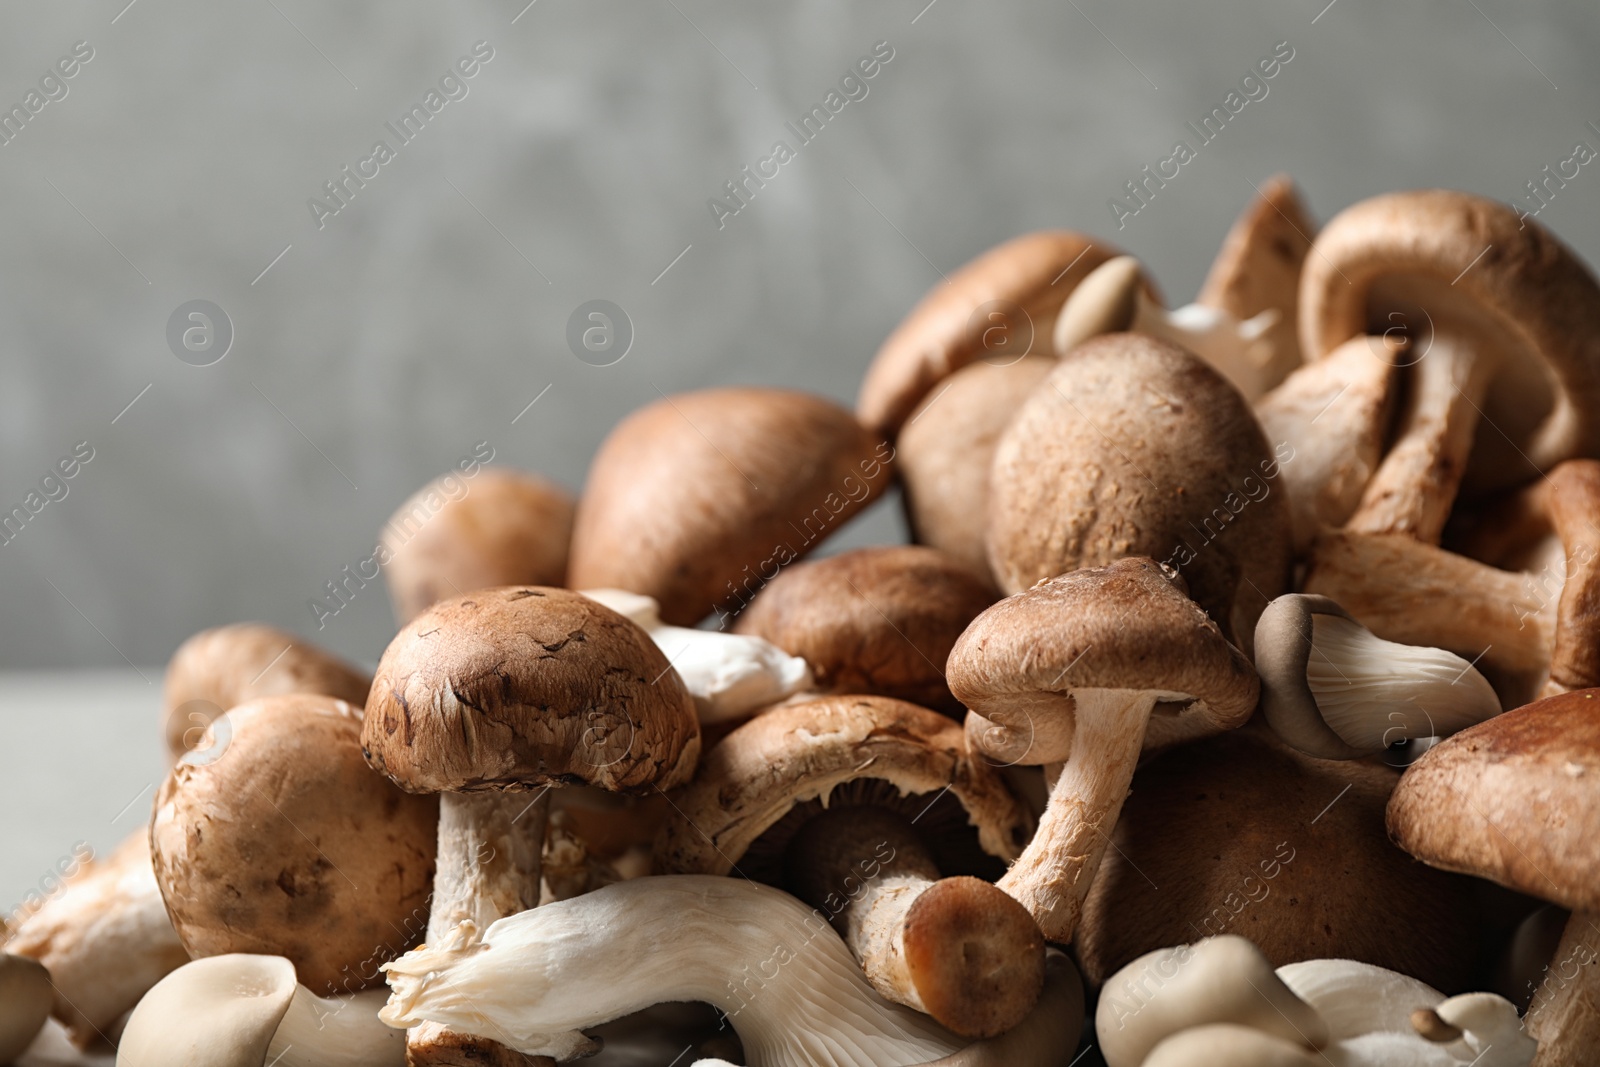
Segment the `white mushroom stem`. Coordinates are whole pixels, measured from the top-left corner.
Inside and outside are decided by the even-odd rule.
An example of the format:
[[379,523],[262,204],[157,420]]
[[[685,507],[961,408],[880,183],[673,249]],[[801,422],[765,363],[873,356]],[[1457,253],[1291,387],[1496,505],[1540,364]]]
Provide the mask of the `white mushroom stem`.
[[1107,846],[1131,784],[1153,708],[1160,699],[1183,699],[1180,695],[1143,690],[1075,689],[1074,731],[1070,754],[1058,772],[1047,766],[1047,778],[1056,773],[1047,808],[1028,847],[997,884],[1029,910],[1049,941],[1069,943],[1080,919],[1084,901]]
[[1346,527],[1361,533],[1402,533],[1435,545],[1439,539],[1464,475],[1488,386],[1497,365],[1466,333],[1451,333],[1438,330],[1410,370],[1410,396],[1400,435],[1369,482],[1359,506]]
[[701,724],[737,720],[810,687],[814,683],[808,663],[760,637],[672,626],[661,622],[658,603],[650,597],[617,589],[581,590],[583,595],[623,614],[646,631],[677,672],[694,699]]
[[273,1067],[402,1067],[406,1064],[405,1043],[402,1034],[387,1026],[377,1017],[386,999],[382,990],[370,990],[351,995],[320,998],[298,984],[294,996],[268,1047],[263,1064]]
[[1545,978],[1528,1009],[1525,1022],[1529,1032],[1539,1043],[1532,1067],[1566,1067],[1593,1062],[1595,1050],[1600,1048],[1600,913],[1574,912],[1567,924],[1560,943],[1548,967]]
[[416,950],[385,966],[393,993],[381,1016],[392,1027],[435,1021],[461,1032],[489,1035],[525,1053],[570,1058],[589,1046],[581,1030],[665,1001],[702,1001],[723,1010],[740,1037],[751,1067],[904,1067],[948,1055],[963,1043],[925,1016],[877,997],[828,921],[783,892],[733,877],[679,875],[633,880],[501,920],[479,937],[472,931]]
[[1403,740],[1447,736],[1502,712],[1499,700],[1490,684],[1467,660],[1443,649],[1400,644],[1379,638],[1357,622],[1332,614],[1312,615],[1312,649],[1306,665],[1306,681],[1325,723],[1348,745],[1374,754]]

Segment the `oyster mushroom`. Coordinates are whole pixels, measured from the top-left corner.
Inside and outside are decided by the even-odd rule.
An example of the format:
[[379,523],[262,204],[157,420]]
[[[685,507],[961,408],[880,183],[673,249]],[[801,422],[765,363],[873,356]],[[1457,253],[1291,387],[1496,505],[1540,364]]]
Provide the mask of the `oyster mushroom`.
[[[838,928],[873,988],[891,1000],[930,1014],[951,1029],[969,1036],[993,1036],[1018,1023],[1034,1004],[1044,977],[1044,943],[1036,923],[1012,898],[979,877],[940,877],[963,858],[954,849],[971,836],[990,855],[1010,859],[1026,836],[1029,816],[993,769],[968,757],[960,726],[930,710],[883,697],[839,696],[776,708],[734,730],[708,753],[694,782],[674,797],[674,810],[657,844],[657,866],[666,873],[763,875],[752,852],[766,851],[772,876],[816,908],[816,916]],[[948,794],[954,811],[936,807]]]
[[574,588],[614,588],[651,596],[659,602],[661,618],[672,625],[691,625],[715,611],[724,615],[738,611],[783,566],[804,555],[885,490],[892,480],[893,449],[832,402],[803,393],[779,389],[723,388],[665,397],[631,414],[612,431],[594,459],[576,517],[568,582]]
[[936,549],[921,546],[880,546],[853,550],[818,561],[799,563],[785,570],[754,599],[735,624],[736,633],[758,636],[810,663],[819,691],[890,696],[957,715],[963,712],[944,680],[944,666],[952,646],[970,621],[996,600],[996,590],[964,564]]
[[968,719],[968,737],[977,750],[1003,762],[1055,765],[1049,805],[1029,846],[998,884],[1024,904],[1051,941],[1069,942],[1144,748],[1239,727],[1249,718],[1258,697],[1258,679],[1246,659],[1224,639],[1218,627],[1153,560],[1137,557],[1056,577],[996,604],[973,621],[952,650],[947,669],[951,689],[979,720]]
[[381,532],[382,570],[401,626],[435,602],[484,588],[516,584],[563,585],[576,501],[566,489],[537,475],[504,468],[487,467],[466,479],[453,472],[429,483],[399,506]]
[[[504,587],[439,602],[408,623],[387,648],[379,664],[361,737],[367,762],[408,792],[440,794],[437,873],[427,921],[427,942],[438,945],[464,923],[480,933],[498,918],[537,906],[549,787],[582,781],[614,792],[633,793],[680,784],[692,773],[701,743],[694,702],[663,654],[640,626],[582,594],[546,587]],[[410,1036],[407,1055],[415,1062],[450,1062],[451,1057],[502,1055],[492,1044],[426,1026]]]

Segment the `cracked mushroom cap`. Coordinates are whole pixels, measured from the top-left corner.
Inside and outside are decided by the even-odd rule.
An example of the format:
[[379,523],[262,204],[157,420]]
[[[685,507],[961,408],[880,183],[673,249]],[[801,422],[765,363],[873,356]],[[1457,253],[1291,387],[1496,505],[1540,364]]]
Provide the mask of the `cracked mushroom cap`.
[[[1098,265],[1120,253],[1114,248],[1069,231],[1043,231],[1017,237],[992,249],[962,267],[929,292],[880,347],[867,373],[858,396],[856,412],[862,423],[885,438],[893,438],[922,399],[944,378],[983,357],[1011,359],[1033,352],[1049,353],[1056,315],[1076,285]],[[1006,335],[998,344],[992,330],[998,326]]]
[[1546,229],[1508,204],[1460,192],[1434,189],[1390,193],[1359,202],[1332,218],[1313,244],[1301,281],[1301,345],[1307,359],[1320,358],[1351,338],[1392,328],[1392,310],[1410,318],[1420,307],[1423,321],[1407,323],[1422,345],[1430,336],[1427,326],[1461,328],[1500,352],[1502,369],[1486,393],[1481,415],[1500,432],[1477,434],[1463,487],[1486,492],[1528,480],[1564,459],[1600,452],[1600,285],[1579,258]]
[[407,795],[367,767],[361,751],[361,712],[347,703],[319,695],[297,694],[252,701],[225,714],[227,742],[181,759],[158,793],[150,833],[154,871],[175,930],[192,958],[243,952],[285,956],[295,964],[301,983],[319,992],[359,990],[376,976],[376,964],[406,950],[424,931],[435,859],[437,803],[433,798]]
[[207,725],[225,711],[250,700],[290,693],[319,693],[359,706],[365,701],[372,680],[363,670],[289,632],[265,624],[239,623],[200,631],[181,644],[169,662],[164,681],[163,704],[163,732],[173,759],[195,748]]
[[1600,853],[1593,842],[1600,823],[1600,688],[1555,695],[1498,716],[1440,742],[1406,771],[1388,804],[1388,834],[1398,846],[1430,866],[1473,875],[1578,912],[1600,911]]
[[593,462],[577,514],[568,581],[573,588],[615,588],[656,598],[665,623],[691,626],[714,611],[737,611],[784,565],[804,555],[885,490],[893,478],[893,449],[831,401],[794,390],[722,387],[665,397],[627,416],[609,435]]
[[993,464],[986,548],[1002,591],[1018,592],[1043,579],[1130,556],[1149,556],[1181,570],[1196,600],[1245,651],[1260,610],[1287,585],[1290,556],[1290,520],[1284,496],[1273,484],[1281,465],[1293,456],[1275,457],[1243,396],[1201,359],[1173,345],[1140,334],[1124,333],[1098,336],[1072,350],[1032,394],[1002,435]]
[[1005,763],[1039,764],[1066,759],[1074,729],[1075,690],[1154,690],[1164,695],[1152,714],[1145,741],[1147,749],[1235,728],[1249,719],[1259,693],[1256,674],[1242,654],[1224,639],[1218,626],[1185,594],[1181,578],[1169,578],[1152,559],[1134,557],[1101,568],[1078,570],[1040,583],[989,608],[966,629],[950,654],[946,672],[953,693],[969,709],[968,732],[974,747]]
[[1033,389],[1056,366],[1056,359],[1036,354],[1008,362],[975,361],[952,374],[940,387],[923,399],[896,439],[898,468],[904,487],[904,507],[915,540],[950,553],[983,575],[990,571],[983,538],[988,510],[990,468],[1000,434]]
[[1014,860],[1032,831],[1032,819],[1024,805],[1012,795],[997,770],[968,756],[960,725],[931,710],[889,698],[874,696],[833,696],[801,704],[780,706],[738,727],[707,753],[693,783],[675,795],[675,808],[656,844],[657,868],[664,873],[728,874],[754,842],[799,804],[814,800],[826,801],[836,787],[867,778],[886,782],[902,795],[934,795],[947,790],[961,805],[986,854]]
[[626,794],[679,784],[692,774],[701,744],[694,700],[650,635],[626,617],[578,593],[555,588],[515,586],[487,590],[437,603],[406,625],[386,649],[374,679],[362,739],[368,762],[409,792],[425,793],[531,789],[546,784],[589,784]]
[[811,665],[819,690],[888,696],[959,715],[963,711],[945,683],[943,668],[952,646],[968,624],[997,598],[993,588],[964,564],[943,552],[923,546],[880,546],[854,550],[822,560],[797,564],[781,572],[738,617],[735,632],[762,637]]
[[389,557],[383,568],[397,618],[402,625],[434,602],[485,588],[516,584],[563,585],[576,501],[568,490],[538,475],[503,468],[485,467],[469,478],[450,473],[427,484],[399,507],[381,531],[381,544]]

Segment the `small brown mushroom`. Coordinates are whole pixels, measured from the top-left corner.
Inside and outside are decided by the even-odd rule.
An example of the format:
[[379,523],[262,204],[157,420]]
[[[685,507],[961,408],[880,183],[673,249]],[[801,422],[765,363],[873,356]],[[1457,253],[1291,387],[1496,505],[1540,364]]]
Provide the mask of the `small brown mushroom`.
[[951,374],[939,388],[926,396],[902,428],[896,442],[898,466],[904,489],[904,505],[914,539],[950,554],[984,575],[989,574],[989,563],[983,540],[988,511],[990,468],[999,437],[1030,393],[1056,365],[1055,359],[1036,355],[1002,362],[976,361]]
[[690,626],[713,612],[735,613],[785,565],[809,552],[887,488],[893,477],[893,448],[861,427],[849,412],[822,398],[780,389],[724,388],[665,397],[633,413],[614,429],[593,461],[575,522],[569,580],[572,588],[619,589],[656,598],[665,623]]
[[[978,842],[989,855],[1010,858],[1027,834],[1029,816],[992,767],[968,757],[960,726],[928,709],[883,697],[840,696],[776,708],[734,730],[708,753],[694,783],[680,793],[657,846],[657,867],[665,873],[725,874],[735,870],[757,878],[762,854],[782,856],[783,882],[839,929],[875,990],[889,999],[929,1014],[951,1029],[969,1036],[993,1036],[1018,1023],[1033,1005],[1043,980],[1043,938],[1030,916],[1004,893],[977,877],[947,877],[965,822],[975,828]],[[937,809],[946,792],[957,803]]]
[[1287,504],[1271,483],[1292,453],[1275,458],[1243,397],[1198,357],[1167,343],[1137,334],[1110,334],[1094,338],[1070,353],[1033,393],[1000,438],[992,473],[987,543],[991,564],[1004,592],[1018,592],[1045,578],[1131,556],[1151,556],[1182,572],[1195,599],[1231,639],[1247,650],[1257,617],[1270,599],[1285,591],[1289,568],[1290,533]]
[[[629,619],[578,593],[553,588],[517,586],[486,590],[434,604],[406,625],[386,649],[378,667],[361,738],[368,763],[411,793],[439,793],[438,866],[427,924],[430,944],[467,929],[482,933],[496,920],[539,905],[541,856],[551,787],[585,782],[616,792],[634,793],[680,784],[692,774],[701,744],[693,698],[649,635]],[[452,1063],[452,1057],[510,1055],[496,1044],[429,1025],[416,1028],[408,1038],[408,1055],[414,1063]]]
[[286,957],[294,964],[301,983],[320,993],[358,991],[377,980],[377,966],[420,941],[434,865],[437,804],[431,798],[406,795],[367,767],[361,751],[361,711],[342,701],[315,694],[293,694],[254,700],[231,709],[210,730],[227,733],[226,749],[182,758],[158,792],[149,835],[156,878],[178,936],[192,958],[249,952]]
[[1070,231],[1043,231],[1016,237],[978,256],[932,289],[879,348],[861,386],[856,411],[863,424],[885,438],[893,439],[922,399],[935,390],[941,380],[983,357],[1002,355],[1007,360],[1031,353],[1049,353],[1057,312],[1075,287],[1098,265],[1118,253],[1115,248]]
[[1224,639],[1218,627],[1153,560],[1135,557],[1098,569],[1084,569],[1045,581],[988,609],[973,622],[951,652],[947,672],[953,693],[982,720],[979,729],[969,719],[968,736],[975,748],[997,760],[1045,765],[1055,776],[1048,807],[1029,846],[998,884],[1022,902],[1052,941],[1069,942],[1144,748],[1240,727],[1255,708],[1259,682],[1247,659]]
[[1539,1043],[1533,1067],[1573,1067],[1591,1062],[1600,1042],[1600,954],[1594,947],[1600,935],[1600,854],[1594,846],[1600,807],[1600,689],[1585,689],[1553,696],[1496,717],[1439,743],[1407,771],[1388,804],[1387,826],[1396,844],[1431,866],[1484,878],[1571,909],[1572,914],[1545,981],[1524,1019],[1525,1027]]
[[163,730],[172,761],[195,748],[210,723],[228,709],[251,700],[290,693],[317,693],[343,700],[358,708],[364,703],[372,680],[366,672],[289,632],[261,623],[238,623],[198,632],[181,644],[169,662],[165,676],[163,698]]
[[944,665],[955,642],[968,623],[997,599],[993,588],[961,562],[933,548],[921,546],[881,546],[853,550],[822,560],[795,564],[775,578],[737,619],[735,632],[762,637],[811,665],[818,691],[885,695],[958,715],[964,713],[944,680]]
[[[1452,191],[1425,190],[1382,195],[1352,206],[1331,220],[1314,243],[1301,281],[1302,345],[1308,359],[1320,358],[1350,339],[1374,331],[1400,330],[1411,338],[1410,396],[1398,438],[1369,484],[1349,527],[1363,533],[1403,533],[1436,544],[1460,486],[1482,492],[1522,484],[1564,459],[1600,451],[1600,286],[1579,259],[1544,228],[1501,202]],[[1477,434],[1482,419],[1499,432]]]
[[502,468],[483,468],[468,479],[453,472],[429,483],[401,504],[382,529],[383,571],[401,626],[434,602],[485,588],[515,584],[564,585],[576,501],[566,489],[538,475]]

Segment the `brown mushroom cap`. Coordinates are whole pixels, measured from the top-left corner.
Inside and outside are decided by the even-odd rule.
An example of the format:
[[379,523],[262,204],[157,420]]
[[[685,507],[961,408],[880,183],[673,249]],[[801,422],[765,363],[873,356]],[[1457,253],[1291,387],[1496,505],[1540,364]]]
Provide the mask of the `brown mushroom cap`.
[[1393,327],[1389,312],[1424,309],[1424,321],[1407,323],[1419,345],[1428,342],[1428,320],[1439,330],[1459,328],[1499,351],[1502,369],[1482,404],[1482,417],[1498,431],[1476,434],[1464,484],[1475,491],[1503,488],[1525,481],[1564,459],[1600,450],[1600,286],[1575,254],[1540,225],[1502,202],[1449,190],[1419,190],[1382,195],[1357,203],[1331,220],[1317,238],[1301,279],[1301,344],[1308,360],[1321,357],[1352,337]]
[[1402,848],[1433,867],[1474,875],[1579,912],[1600,911],[1600,851],[1595,848],[1596,827],[1600,827],[1600,689],[1585,689],[1550,697],[1490,719],[1440,742],[1407,770],[1388,805],[1387,823],[1390,836]]
[[1116,248],[1068,231],[1043,231],[1017,237],[988,251],[959,269],[930,291],[881,346],[867,372],[857,400],[857,417],[875,432],[891,439],[923,398],[945,377],[994,350],[984,334],[993,324],[985,310],[994,309],[1006,320],[998,324],[1010,332],[1031,330],[1031,338],[1006,339],[1020,349],[1007,355],[1050,352],[1055,316],[1078,282],[1098,265],[1119,253]]
[[568,581],[575,588],[616,588],[655,597],[666,623],[689,626],[718,609],[736,611],[783,565],[803,556],[883,491],[892,480],[893,450],[832,401],[791,390],[726,387],[666,397],[631,414],[610,433],[593,462],[576,517]]
[[560,589],[518,586],[486,590],[435,604],[405,626],[386,649],[375,675],[362,740],[370,764],[410,792],[517,790],[545,784],[594,784],[618,793],[679,784],[692,773],[701,743],[693,698],[647,633],[627,618],[578,593]]
[[158,793],[150,835],[156,877],[178,936],[193,957],[242,952],[284,956],[293,961],[304,985],[316,991],[354,991],[376,978],[376,964],[403,952],[422,935],[434,865],[437,804],[432,798],[409,796],[369,769],[361,756],[361,712],[342,701],[318,695],[298,694],[254,700],[229,711],[226,749],[181,760]]
[[175,758],[192,749],[210,722],[235,705],[264,697],[293,693],[320,693],[361,707],[372,681],[364,671],[289,632],[265,624],[238,623],[201,631],[188,638],[175,652],[166,669],[163,698],[163,729],[171,755]]
[[519,584],[564,585],[575,504],[571,492],[540,476],[504,468],[483,468],[470,479],[451,473],[429,483],[402,504],[383,527],[380,543],[390,556],[383,568],[397,618],[402,625],[436,601],[489,587]]
[[797,564],[781,572],[738,618],[734,631],[762,637],[811,665],[819,690],[888,696],[959,715],[963,712],[944,680],[944,664],[954,643],[968,624],[995,600],[997,593],[967,566],[936,549],[921,546],[881,546],[854,550],[822,560]]
[[915,541],[943,550],[982,573],[990,573],[984,542],[992,458],[1001,433],[1033,389],[1057,364],[1048,356],[1029,356],[1006,362],[975,361],[950,376],[941,386],[926,396],[900,431],[896,444],[898,465],[904,488],[904,506]]
[[931,710],[889,698],[874,696],[835,696],[799,704],[780,706],[738,727],[707,753],[693,782],[674,796],[675,808],[656,844],[657,868],[663,873],[729,874],[753,842],[802,802],[827,799],[837,786],[867,778],[887,782],[903,795],[949,793],[961,804],[986,853],[1005,859],[1015,858],[1031,832],[1031,817],[994,768],[968,756],[960,725]]
[[1259,682],[1247,659],[1224,639],[1219,628],[1184,592],[1181,579],[1169,578],[1153,560],[1137,557],[1061,575],[997,603],[976,618],[953,647],[946,669],[954,696],[998,731],[998,736],[968,735],[994,759],[1031,765],[1065,760],[1073,731],[1074,690],[1132,689],[1171,694],[1168,703],[1158,703],[1144,738],[1147,749],[1236,727],[1247,720],[1256,705]]
[[987,542],[991,565],[1003,591],[1017,592],[1044,578],[1130,556],[1150,556],[1182,571],[1195,598],[1230,637],[1246,646],[1259,613],[1287,584],[1290,546],[1289,513],[1283,494],[1272,485],[1280,467],[1243,397],[1199,357],[1153,338],[1127,333],[1102,335],[1074,349],[1034,392],[1002,435],[993,463]]
[[33,959],[8,953],[0,953],[0,1063],[10,1063],[24,1052],[43,1028],[50,1016],[54,997],[50,976],[41,963]]
[[1385,804],[1399,776],[1393,769],[1372,761],[1324,761],[1293,751],[1254,722],[1244,729],[1167,750],[1140,769],[1086,903],[1076,942],[1086,981],[1096,987],[1129,962],[1154,949],[1221,933],[1239,934],[1258,945],[1275,967],[1304,959],[1351,958],[1399,971],[1446,990],[1462,988],[1476,960],[1481,934],[1472,881],[1420,866],[1386,841],[1380,828]]

